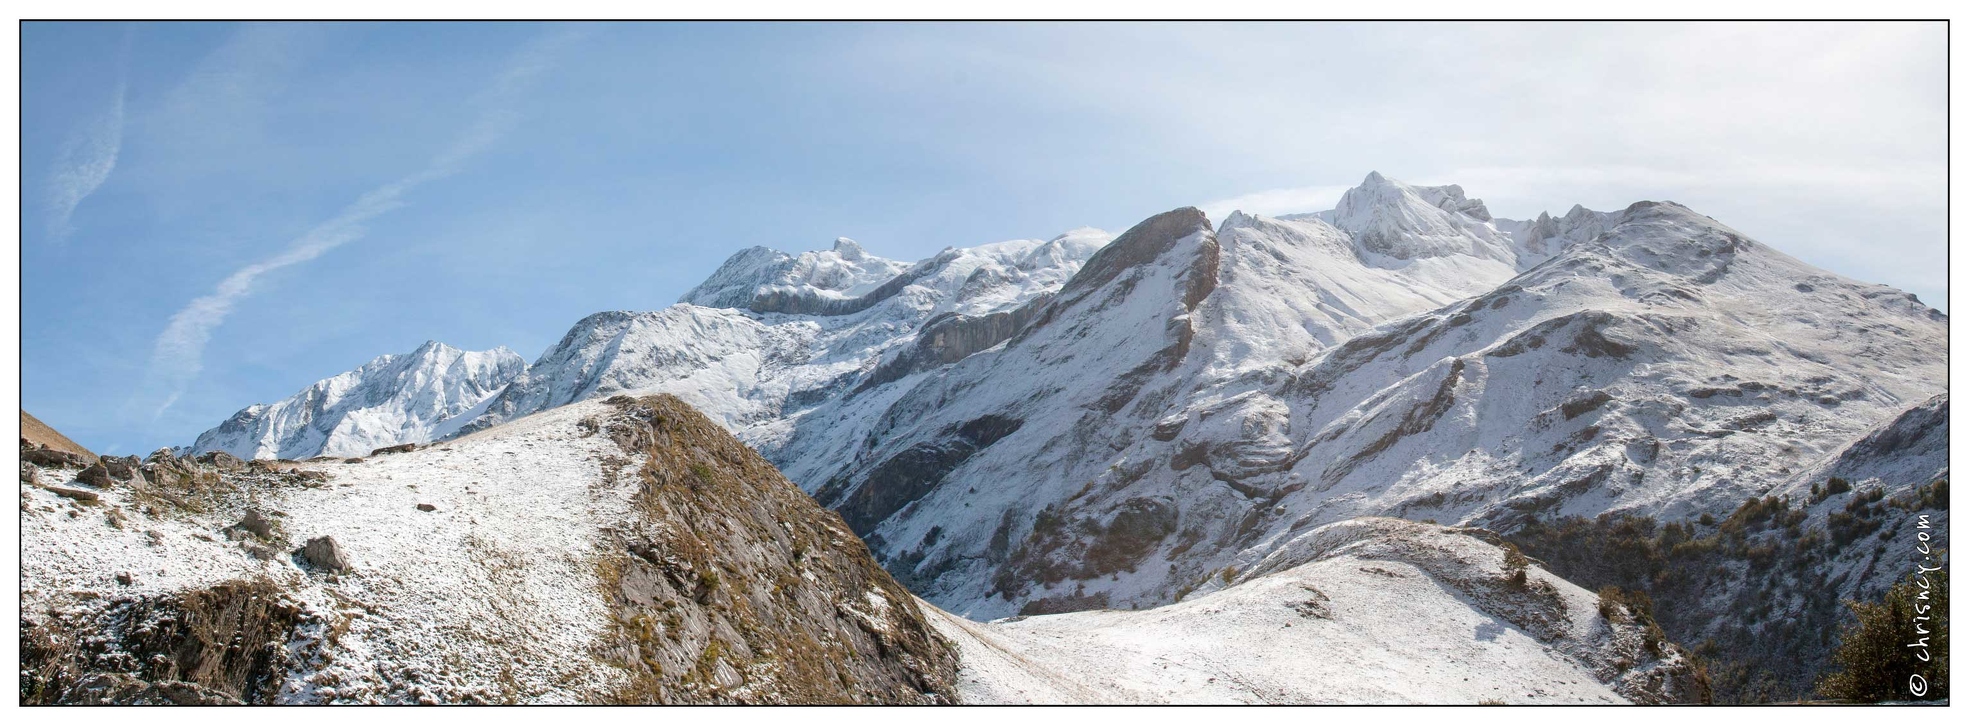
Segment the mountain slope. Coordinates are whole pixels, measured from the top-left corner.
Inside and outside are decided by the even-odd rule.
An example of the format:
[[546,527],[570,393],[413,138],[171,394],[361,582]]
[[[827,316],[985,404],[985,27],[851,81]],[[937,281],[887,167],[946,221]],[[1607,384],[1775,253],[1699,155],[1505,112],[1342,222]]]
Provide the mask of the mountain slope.
[[837,516],[820,508],[723,429],[669,396],[575,405],[434,447],[352,463],[246,464],[220,452],[193,460],[157,453],[134,475],[99,486],[68,482],[91,497],[82,500],[48,488],[75,475],[73,470],[39,470],[23,487],[23,701],[44,703],[137,702],[417,703],[530,702],[931,702],[953,698],[954,654],[932,634],[912,598],[878,567]]
[[1538,520],[1507,535],[1527,553],[1545,559],[1552,571],[1586,587],[1617,587],[1646,593],[1665,634],[1704,653],[1718,703],[1778,703],[1813,697],[1817,681],[1832,669],[1831,657],[1844,626],[1854,621],[1846,602],[1878,602],[1891,586],[1918,572],[1946,566],[1949,533],[1946,393],[1914,406],[1864,434],[1765,496],[1746,499],[1726,516],[1676,520],[1631,514]]
[[[1667,515],[1726,514],[1747,496],[1772,491],[1799,469],[1910,403],[1942,391],[1946,318],[1899,292],[1817,271],[1676,204],[1641,203],[1610,216],[1584,212],[1515,227],[1513,242],[1571,240],[1554,256],[1486,293],[1321,345],[1319,325],[1346,319],[1326,313],[1323,281],[1289,304],[1263,274],[1234,274],[1230,239],[1256,250],[1252,233],[1209,230],[1198,214],[1119,270],[1093,277],[1093,260],[1043,313],[1005,346],[898,385],[910,390],[864,403],[850,399],[807,415],[820,444],[803,447],[800,433],[777,456],[783,467],[866,534],[880,557],[921,595],[970,616],[1168,602],[1181,587],[1206,587],[1213,570],[1251,563],[1301,531],[1356,516],[1391,515],[1512,527],[1529,517],[1628,511]],[[1305,249],[1359,237],[1271,234]],[[1163,216],[1137,227],[1101,253],[1166,225]],[[1416,259],[1439,259],[1454,252],[1439,244],[1417,248]],[[1500,253],[1494,248],[1469,269],[1482,271]]]
[[1362,519],[1322,527],[1223,591],[1146,611],[1089,611],[978,624],[932,610],[932,620],[964,653],[958,689],[968,703],[1626,703],[1701,702],[1706,685],[1687,653],[1651,634],[1623,607],[1602,608],[1596,596],[1525,563],[1514,568],[1507,552],[1454,530],[1396,520]]
[[21,438],[31,443],[42,447],[75,454],[91,459],[96,456],[84,447],[76,443],[22,409],[20,413],[21,429]]
[[381,356],[354,370],[318,382],[287,399],[271,404],[257,404],[242,410],[221,425],[200,435],[190,449],[194,453],[223,451],[243,459],[303,459],[315,456],[362,456],[377,448],[409,443],[421,443],[451,434],[457,427],[452,422],[465,414],[475,414],[480,406],[523,372],[524,360],[503,347],[481,352],[466,352],[430,340],[409,354]]

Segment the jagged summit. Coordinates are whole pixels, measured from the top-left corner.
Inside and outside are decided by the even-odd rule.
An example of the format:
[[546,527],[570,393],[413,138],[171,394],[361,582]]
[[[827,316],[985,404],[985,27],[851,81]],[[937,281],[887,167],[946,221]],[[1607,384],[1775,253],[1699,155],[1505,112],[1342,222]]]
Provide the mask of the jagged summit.
[[748,307],[762,295],[806,295],[827,299],[849,298],[868,292],[908,270],[910,265],[867,254],[858,243],[845,237],[836,239],[830,249],[792,255],[763,247],[750,247],[732,256],[708,279],[679,298],[679,302],[709,307]]
[[[1415,186],[1372,171],[1358,185],[1345,191],[1335,209],[1263,217],[1283,222],[1334,228],[1363,263],[1397,270],[1428,259],[1483,260],[1509,265],[1515,271],[1527,270],[1556,254],[1567,245],[1598,233],[1612,214],[1593,212],[1577,205],[1564,217],[1555,219],[1543,212],[1537,220],[1525,221],[1494,217],[1482,200],[1469,197],[1461,185]],[[1259,216],[1239,211],[1226,218],[1225,226],[1240,226]]]
[[[586,317],[530,367],[526,374],[460,430],[477,430],[539,410],[618,392],[659,388],[679,395],[764,449],[790,432],[791,415],[850,392],[874,370],[912,349],[935,321],[946,334],[965,320],[988,319],[985,325],[1003,325],[1015,312],[1052,295],[1108,240],[1107,232],[1083,227],[1048,240],[1018,240],[947,250],[908,266],[859,253],[852,241],[837,241],[835,249],[792,256],[758,247],[737,254],[679,305],[653,312],[613,312]],[[847,279],[808,274],[815,270],[848,269],[850,261],[860,270],[893,269],[893,276]],[[832,291],[805,281],[831,279]]]
[[1451,255],[1464,255],[1516,264],[1516,257],[1507,237],[1489,223],[1492,219],[1480,200],[1467,199],[1459,186],[1430,187],[1412,186],[1371,172],[1361,184],[1345,192],[1329,221],[1354,235],[1362,252],[1403,260]]
[[200,435],[191,448],[195,454],[221,450],[243,458],[305,458],[318,455],[359,456],[377,448],[404,443],[418,443],[450,434],[458,418],[470,414],[524,371],[524,360],[504,346],[487,351],[467,352],[432,340],[407,354],[381,356],[352,371],[324,379],[279,403],[250,405],[219,426]]
[[845,261],[855,262],[862,261],[865,256],[865,252],[859,244],[850,238],[840,237],[835,240],[832,250]]

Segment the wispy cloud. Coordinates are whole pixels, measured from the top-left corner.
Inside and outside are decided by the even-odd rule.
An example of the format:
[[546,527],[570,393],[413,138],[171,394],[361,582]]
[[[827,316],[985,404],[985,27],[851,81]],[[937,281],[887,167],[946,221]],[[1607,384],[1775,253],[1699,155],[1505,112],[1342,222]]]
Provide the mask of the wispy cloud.
[[560,28],[526,45],[476,99],[480,114],[422,169],[365,193],[332,217],[291,241],[279,255],[242,267],[224,279],[212,293],[199,297],[177,312],[155,342],[142,397],[158,403],[151,413],[153,420],[174,404],[203,367],[203,352],[212,335],[239,302],[253,291],[256,280],[271,272],[310,261],[365,235],[370,221],[406,204],[406,196],[418,187],[454,174],[467,161],[486,150],[510,129],[517,117],[520,99],[551,66],[555,56],[584,33],[576,28]]
[[58,243],[64,243],[73,230],[71,220],[81,202],[101,187],[113,172],[123,143],[127,86],[127,56],[130,36],[126,34],[123,55],[109,108],[73,131],[62,144],[48,178],[47,194],[49,238]]

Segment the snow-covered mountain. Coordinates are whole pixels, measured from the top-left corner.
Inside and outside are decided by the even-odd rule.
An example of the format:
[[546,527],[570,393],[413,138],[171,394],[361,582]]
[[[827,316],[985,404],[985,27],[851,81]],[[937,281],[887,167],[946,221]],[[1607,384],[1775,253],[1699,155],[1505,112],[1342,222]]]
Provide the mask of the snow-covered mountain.
[[656,390],[675,393],[767,452],[792,432],[797,414],[821,403],[851,394],[885,363],[905,367],[924,346],[950,357],[996,342],[976,338],[973,328],[1008,327],[1021,308],[1058,290],[1109,237],[1099,230],[1079,229],[1048,240],[1018,240],[945,251],[909,266],[868,255],[851,240],[837,240],[832,249],[792,256],[757,247],[740,252],[677,304],[656,312],[604,312],[581,320],[463,430],[474,430],[575,401],[627,391]]
[[482,410],[481,406],[526,370],[524,360],[503,346],[489,351],[463,351],[431,340],[408,354],[381,356],[356,369],[317,382],[289,398],[274,403],[250,405],[219,426],[200,435],[190,449],[195,453],[224,451],[244,459],[304,459],[320,455],[361,457],[378,448],[406,443],[421,443],[449,435]]
[[[1278,221],[1239,217],[1213,232],[1193,209],[1152,218],[1107,247],[1010,343],[910,381],[889,400],[844,399],[819,409],[778,457],[783,468],[845,516],[920,595],[974,617],[1084,607],[1158,605],[1191,588],[1208,591],[1221,568],[1248,566],[1300,532],[1359,515],[1389,515],[1508,528],[1523,517],[1626,511],[1666,515],[1725,514],[1881,421],[1944,389],[1945,317],[1899,292],[1815,270],[1676,204],[1641,203],[1615,214],[1575,213],[1532,223],[1426,224],[1431,207],[1409,194],[1373,197],[1403,209]],[[1443,286],[1455,276],[1430,264],[1454,265],[1480,293],[1441,307],[1364,308],[1352,300],[1400,300],[1377,277],[1394,272]],[[1537,240],[1557,253],[1514,277],[1497,258]],[[1302,273],[1279,248],[1322,257],[1323,278]],[[1384,240],[1405,228],[1433,242],[1403,247]],[[1480,232],[1509,229],[1514,247],[1482,244]],[[1468,246],[1440,241],[1452,230],[1472,234]],[[1128,264],[1090,276],[1109,255]]]
[[1373,173],[1329,211],[1274,217],[1235,213],[1217,225],[1193,208],[1158,214],[1115,238],[1096,230],[954,250],[908,265],[873,257],[850,241],[798,256],[755,247],[739,253],[676,305],[654,312],[603,312],[584,319],[496,396],[440,425],[464,433],[614,392],[666,391],[679,395],[755,447],[868,539],[877,557],[918,594],[966,616],[987,617],[1101,607],[1154,607],[1219,587],[1225,567],[1247,568],[1294,538],[1328,523],[1379,514],[1509,530],[1526,520],[1572,514],[1726,515],[1747,497],[1787,490],[1797,476],[1915,404],[1945,392],[1946,317],[1901,292],[1814,269],[1695,212],[1666,201],[1523,220],[1498,218],[1458,186],[1413,186]]

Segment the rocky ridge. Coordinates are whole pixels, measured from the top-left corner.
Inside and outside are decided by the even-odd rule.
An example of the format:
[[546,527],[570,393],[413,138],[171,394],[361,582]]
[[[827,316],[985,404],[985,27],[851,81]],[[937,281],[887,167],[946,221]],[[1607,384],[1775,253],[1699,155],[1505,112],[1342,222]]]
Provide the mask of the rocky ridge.
[[468,703],[481,702],[716,703],[927,703],[953,700],[955,654],[932,631],[912,598],[878,565],[836,515],[820,508],[720,427],[670,396],[576,405],[439,446],[350,460],[244,462],[220,451],[188,460],[163,450],[100,485],[77,481],[83,470],[68,463],[23,470],[23,701],[33,703]]

